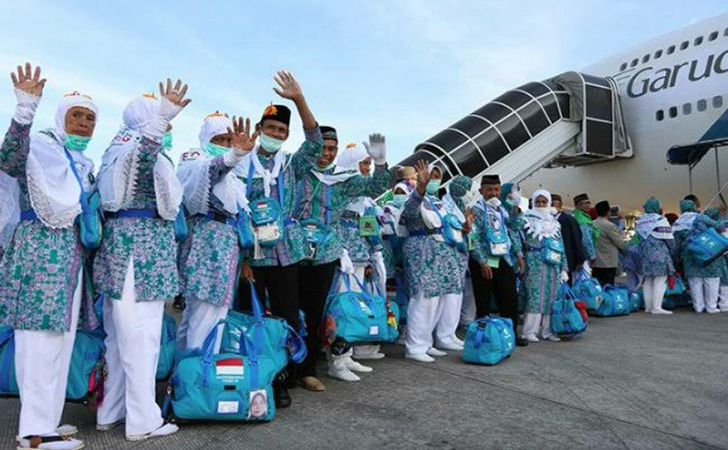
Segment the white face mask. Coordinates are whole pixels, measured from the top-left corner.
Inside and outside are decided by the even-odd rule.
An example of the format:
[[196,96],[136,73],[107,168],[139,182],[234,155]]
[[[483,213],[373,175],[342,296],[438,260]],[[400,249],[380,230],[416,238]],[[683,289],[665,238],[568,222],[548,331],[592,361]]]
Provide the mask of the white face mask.
[[550,214],[550,208],[548,207],[534,207],[533,210],[537,213],[543,216],[546,216]]
[[560,213],[559,212],[555,207],[551,207],[550,210],[551,215],[556,216]]
[[486,204],[492,207],[497,208],[501,206],[501,202],[500,201],[497,197],[495,197],[488,199],[486,202]]

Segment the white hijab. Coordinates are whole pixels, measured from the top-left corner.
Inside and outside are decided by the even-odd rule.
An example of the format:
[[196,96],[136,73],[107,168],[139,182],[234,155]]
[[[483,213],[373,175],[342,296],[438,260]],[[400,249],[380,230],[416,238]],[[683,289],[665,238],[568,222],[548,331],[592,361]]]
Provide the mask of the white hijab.
[[[209,213],[210,188],[209,166],[213,159],[204,153],[206,146],[215,136],[228,133],[228,128],[232,129],[233,125],[232,121],[226,114],[214,113],[206,117],[202,124],[199,136],[200,142],[200,150],[192,149],[181,156],[177,173],[184,189],[184,203],[191,215],[200,214],[205,214]],[[237,214],[239,207],[247,209],[247,203],[245,195],[245,187],[242,181],[230,170],[212,189],[213,195],[219,199],[226,211],[231,214]]]
[[[65,123],[66,115],[71,108],[83,107],[97,114],[98,110],[90,97],[75,92],[65,96],[60,102],[55,119],[56,128],[33,133],[30,138],[30,149],[27,164],[28,193],[32,207],[42,223],[51,228],[68,228],[73,226],[75,218],[81,213],[80,197],[81,189],[67,158],[64,146],[66,138]],[[89,175],[93,173],[93,161],[79,151],[68,151],[74,164],[85,190],[90,190]]]
[[[125,208],[132,202],[137,180],[139,145],[143,137],[140,131],[153,120],[159,110],[160,102],[154,95],[145,94],[129,102],[123,113],[123,126],[112,141],[103,156],[98,178],[98,183],[103,210],[115,212]],[[154,167],[154,187],[158,212],[164,220],[174,220],[178,214],[183,195],[183,189],[176,175],[174,165],[166,154],[159,154]]]
[[287,155],[282,149],[278,150],[273,156],[274,162],[272,170],[265,169],[260,161],[259,157],[260,145],[256,144],[252,151],[243,157],[241,161],[234,170],[236,175],[246,183],[250,172],[251,164],[253,168],[252,179],[263,178],[264,197],[270,197],[271,193],[271,187],[277,185],[277,179],[281,172],[281,170],[285,170],[287,163]]
[[558,238],[560,235],[560,225],[557,219],[550,213],[551,205],[551,194],[547,191],[543,189],[539,189],[534,192],[531,197],[532,205],[535,205],[536,199],[542,196],[547,199],[547,205],[545,208],[537,209],[535,207],[525,212],[522,217],[525,219],[525,231],[540,241],[545,238]]
[[680,231],[691,230],[693,224],[695,220],[700,214],[696,212],[686,212],[681,214],[677,221],[673,224],[672,229],[673,233]]
[[326,173],[317,169],[315,166],[311,171],[317,179],[328,186],[338,183],[346,181],[355,176],[360,175],[359,163],[364,160],[369,156],[362,144],[350,143],[337,155],[335,166],[332,173]]
[[16,179],[8,175],[4,172],[0,171],[0,248],[5,248],[10,241],[20,218],[19,195],[19,186]]
[[655,239],[674,239],[672,232],[673,230],[668,221],[664,216],[654,213],[648,213],[639,217],[635,225],[637,232],[643,240],[652,235]]

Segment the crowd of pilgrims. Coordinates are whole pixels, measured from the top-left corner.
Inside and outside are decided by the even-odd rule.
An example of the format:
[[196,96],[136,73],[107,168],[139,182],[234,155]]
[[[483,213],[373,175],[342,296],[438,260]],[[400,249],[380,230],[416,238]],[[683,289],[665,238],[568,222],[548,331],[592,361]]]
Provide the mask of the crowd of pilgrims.
[[[291,402],[288,389],[298,384],[311,391],[324,391],[316,362],[325,357],[328,376],[345,381],[359,381],[359,375],[373,370],[361,362],[384,357],[380,346],[324,342],[319,331],[328,292],[344,275],[384,288],[396,286],[397,296],[406,298],[407,330],[402,335],[406,358],[425,363],[464,347],[456,334],[459,324],[494,313],[512,319],[519,347],[538,340],[559,341],[549,326],[550,307],[561,285],[594,262],[599,231],[590,214],[591,205],[587,195],[576,196],[574,214],[561,213],[561,198],[541,189],[534,192],[526,209],[518,187],[493,175],[482,176],[477,199],[469,198],[474,180],[459,175],[442,188],[443,169],[420,160],[415,166],[389,171],[384,135],[372,134],[366,143],[341,145],[335,128],[318,125],[295,78],[284,70],[275,76],[277,95],[294,103],[306,137],[296,152],[280,151],[288,137],[292,111],[284,105],[268,105],[257,124],[216,111],[203,119],[197,148],[184,152],[176,168],[170,157],[172,121],[190,102],[184,82],[160,82],[159,95],[145,94],[133,99],[123,111],[121,128],[104,153],[99,170],[84,152],[97,124],[98,110],[91,97],[75,92],[62,98],[52,127],[30,132],[45,82],[38,69],[26,64],[11,75],[18,104],[0,150],[0,232],[0,321],[15,328],[15,367],[21,402],[18,436],[20,448],[74,449],[83,444],[70,436],[76,427],[60,424],[70,357],[76,329],[99,327],[91,292],[102,295],[106,357],[105,397],[97,413],[97,429],[103,432],[123,423],[128,440],[171,435],[178,425],[165,422],[155,399],[155,376],[165,302],[179,296],[185,303],[178,333],[179,348],[200,347],[213,326],[233,308],[250,308],[250,282],[274,315],[285,319],[295,329],[308,328],[308,356],[303,363],[291,365],[276,379],[276,403],[284,407]],[[660,313],[667,280],[681,267],[696,300],[696,311],[716,312],[721,279],[726,273],[724,257],[704,268],[680,257],[686,237],[707,227],[723,228],[720,213],[714,208],[699,214],[695,198],[681,202],[683,214],[671,229],[656,199],[650,199],[637,225],[638,239],[621,247],[630,284],[643,283],[647,312]],[[83,247],[77,219],[89,205],[95,193],[104,217],[101,246],[92,252]],[[237,220],[263,206],[281,220],[253,224],[255,243],[242,249],[236,229]],[[188,234],[180,243],[175,238],[181,215],[186,219]],[[550,247],[567,255],[555,263],[543,257]],[[465,244],[452,242],[446,232],[462,232]],[[361,225],[373,215],[378,233]]]

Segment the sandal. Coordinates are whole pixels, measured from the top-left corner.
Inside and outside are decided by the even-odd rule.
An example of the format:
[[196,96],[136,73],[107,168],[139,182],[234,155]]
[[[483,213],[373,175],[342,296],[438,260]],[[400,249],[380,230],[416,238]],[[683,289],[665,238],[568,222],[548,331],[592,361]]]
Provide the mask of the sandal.
[[53,450],[76,450],[84,448],[84,443],[79,440],[58,435],[52,435],[48,436],[26,436],[20,439],[19,445],[17,447],[18,450],[30,450],[34,449]]

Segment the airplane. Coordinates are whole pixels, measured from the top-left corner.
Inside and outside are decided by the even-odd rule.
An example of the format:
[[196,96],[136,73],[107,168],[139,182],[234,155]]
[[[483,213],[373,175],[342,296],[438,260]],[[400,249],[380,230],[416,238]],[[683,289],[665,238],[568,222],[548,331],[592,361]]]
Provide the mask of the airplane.
[[[566,207],[574,196],[586,191],[593,201],[607,199],[626,213],[640,210],[644,201],[653,195],[661,199],[665,212],[678,212],[678,203],[687,193],[697,194],[704,208],[728,183],[728,156],[721,154],[717,147],[728,144],[728,13],[690,25],[635,46],[576,72],[568,72],[510,90],[416,147],[415,152],[398,165],[409,165],[421,158],[444,168],[446,181],[460,174],[472,176],[476,181],[484,174],[498,173],[503,181],[519,182],[522,191],[529,192],[541,187],[562,195]],[[666,155],[672,147],[677,147],[672,159],[692,157],[693,167],[669,164]],[[696,163],[696,156],[706,156]]]

